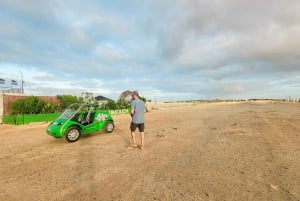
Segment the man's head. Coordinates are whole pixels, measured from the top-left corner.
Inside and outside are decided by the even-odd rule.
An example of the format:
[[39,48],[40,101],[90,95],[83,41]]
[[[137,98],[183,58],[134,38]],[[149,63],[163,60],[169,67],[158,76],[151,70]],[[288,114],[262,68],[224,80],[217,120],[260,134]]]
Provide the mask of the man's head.
[[133,99],[137,99],[138,97],[138,92],[137,91],[133,91],[132,94],[131,94]]

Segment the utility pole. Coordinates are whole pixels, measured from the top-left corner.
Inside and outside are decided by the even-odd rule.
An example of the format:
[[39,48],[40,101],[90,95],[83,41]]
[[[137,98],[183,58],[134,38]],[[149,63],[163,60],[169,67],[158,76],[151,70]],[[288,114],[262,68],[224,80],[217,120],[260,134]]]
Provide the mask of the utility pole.
[[22,87],[24,87],[23,83],[24,85],[23,76],[23,75],[21,71],[20,70],[22,80],[21,81],[21,93],[24,94],[24,88]]

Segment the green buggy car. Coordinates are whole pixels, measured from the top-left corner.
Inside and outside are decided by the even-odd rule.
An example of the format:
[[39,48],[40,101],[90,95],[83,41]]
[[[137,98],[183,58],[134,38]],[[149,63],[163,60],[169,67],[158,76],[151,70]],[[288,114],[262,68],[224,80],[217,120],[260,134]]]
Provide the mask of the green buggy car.
[[56,138],[64,137],[67,142],[75,142],[80,138],[82,134],[87,134],[98,131],[104,130],[108,133],[113,132],[114,128],[114,123],[113,119],[107,110],[99,110],[99,106],[96,104],[91,104],[87,103],[81,104],[76,104],[76,103],[69,106],[59,117],[49,124],[47,128],[47,134],[48,134]]

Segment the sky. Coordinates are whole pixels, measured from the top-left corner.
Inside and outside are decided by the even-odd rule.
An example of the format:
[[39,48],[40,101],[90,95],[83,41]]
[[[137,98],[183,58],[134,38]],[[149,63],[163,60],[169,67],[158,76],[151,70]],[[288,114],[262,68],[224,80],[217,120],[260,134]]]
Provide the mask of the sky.
[[6,80],[0,87],[10,87],[10,80],[16,80],[19,87],[23,78],[25,94],[36,95],[79,95],[85,92],[92,92],[95,96],[102,95],[116,100],[124,90],[138,90],[140,94],[150,100],[167,101],[209,99],[235,99],[300,97],[300,0],[171,0],[91,0],[87,1],[81,0],[0,0],[0,78]]

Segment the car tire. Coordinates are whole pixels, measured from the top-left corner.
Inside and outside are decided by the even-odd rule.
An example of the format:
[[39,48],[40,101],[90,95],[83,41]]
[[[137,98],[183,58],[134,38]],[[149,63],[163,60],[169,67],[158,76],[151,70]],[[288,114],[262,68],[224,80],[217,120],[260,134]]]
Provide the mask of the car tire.
[[106,122],[105,126],[105,130],[108,134],[109,133],[113,132],[114,128],[114,123],[110,121],[108,122]]
[[81,132],[79,128],[75,126],[72,126],[68,128],[65,134],[65,136],[64,136],[66,141],[69,142],[73,142],[77,141],[80,137],[81,136]]

